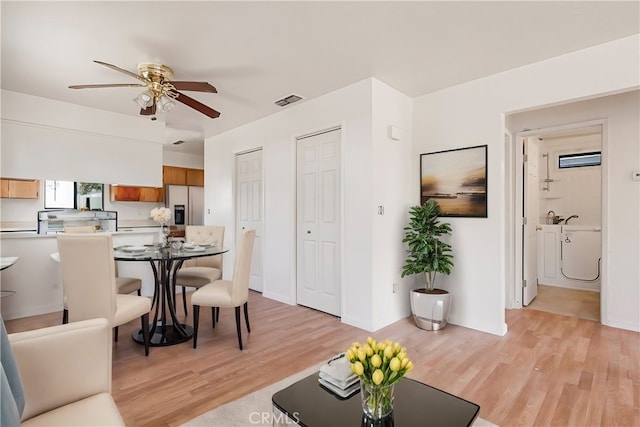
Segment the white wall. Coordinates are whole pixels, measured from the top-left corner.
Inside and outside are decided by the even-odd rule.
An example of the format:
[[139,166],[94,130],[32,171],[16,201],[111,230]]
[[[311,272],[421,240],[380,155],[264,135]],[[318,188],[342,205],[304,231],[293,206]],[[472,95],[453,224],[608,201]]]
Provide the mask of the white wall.
[[[506,334],[505,311],[505,285],[513,286],[512,278],[506,276],[508,254],[505,245],[508,220],[505,215],[505,183],[502,179],[505,160],[504,129],[504,114],[638,88],[640,84],[640,36],[636,35],[470,82],[414,99],[414,167],[417,171],[419,153],[484,144],[488,144],[488,219],[451,218],[455,264],[452,274],[443,280],[443,287],[452,292],[454,296],[450,322],[456,324],[496,334]],[[638,146],[631,154],[613,153],[609,160],[618,166],[608,173],[619,176],[615,181],[625,184],[614,192],[632,198],[626,201],[612,197],[609,210],[616,213],[615,225],[612,218],[602,225],[610,228],[610,259],[617,257],[615,272],[609,272],[609,281],[620,280],[620,285],[611,292],[608,304],[616,310],[602,323],[639,330],[638,305],[639,286],[637,261],[640,257],[638,242],[638,187],[628,182],[631,170],[638,167]],[[622,265],[630,259],[636,260],[632,264]],[[635,236],[631,242],[628,235]]]
[[[548,153],[549,169],[549,178],[555,181],[547,183],[541,181],[546,178],[546,164],[547,158],[539,158],[540,167],[539,174],[541,180],[540,191],[540,223],[545,224],[546,214],[551,210],[563,218],[567,218],[572,215],[579,215],[579,217],[571,219],[570,224],[577,225],[601,225],[601,166],[593,166],[562,169],[558,169],[558,156],[564,154],[601,151],[601,134],[550,139],[545,138],[540,145],[540,153]],[[548,185],[549,191],[541,190]]]
[[[412,99],[374,78],[373,83],[372,127],[373,149],[371,191],[368,211],[372,213],[372,233],[373,237],[372,258],[372,275],[371,290],[373,297],[373,330],[377,330],[410,314],[409,290],[414,287],[414,277],[399,278],[405,260],[406,248],[402,241],[404,234],[403,228],[408,224],[408,212],[415,194],[410,183],[416,178],[411,167],[413,149]],[[390,137],[390,126],[398,128],[401,136],[399,140],[395,140]],[[384,215],[378,215],[378,206],[384,206]],[[393,293],[393,283],[397,291]]]
[[[105,183],[104,210],[118,210],[119,220],[135,220],[132,225],[142,225],[148,218],[150,210],[163,203],[135,202],[110,202],[109,183],[162,187],[162,164],[194,168],[204,168],[203,156],[183,153],[163,151],[166,127],[162,122],[104,111],[25,94],[2,90],[0,176],[13,178],[40,179],[43,186],[46,179]],[[0,217],[2,222],[21,222],[23,226],[35,226],[38,210],[44,209],[44,199],[42,195],[39,199],[0,199]]]
[[167,150],[163,150],[163,165],[199,169],[204,169],[204,159],[203,155],[197,155]]
[[[295,305],[295,266],[296,262],[295,231],[296,217],[295,190],[295,137],[340,125],[342,129],[343,247],[342,300],[343,304],[342,321],[369,330],[373,330],[407,315],[407,294],[392,295],[391,281],[398,276],[400,267],[389,263],[397,263],[400,245],[396,239],[397,232],[374,234],[381,226],[398,226],[408,201],[402,197],[407,186],[402,174],[398,175],[395,171],[407,164],[411,141],[411,100],[374,79],[368,79],[317,98],[285,109],[281,112],[209,139],[205,140],[206,206],[212,213],[206,217],[205,224],[220,224],[225,226],[225,244],[233,248],[235,239],[233,194],[234,154],[259,147],[263,148],[264,194],[264,229],[263,246],[264,296]],[[404,137],[402,142],[390,142],[385,135],[387,126],[393,124],[404,129]],[[231,274],[234,252],[225,255],[225,276]],[[376,218],[377,204],[387,204],[384,220]],[[390,297],[381,311],[379,293],[384,293]],[[373,266],[382,257],[387,267]],[[390,102],[389,107],[379,107],[384,102]],[[391,194],[394,187],[399,190]]]
[[147,119],[113,113],[34,96],[2,90],[1,168],[0,173],[3,177],[34,179],[51,179],[88,182],[111,183],[146,186],[162,186],[162,147],[164,123],[155,123]]
[[552,107],[537,109],[510,116],[508,121],[509,129],[550,127],[576,123],[597,119],[606,121],[603,151],[603,165],[601,169],[604,182],[602,220],[603,244],[602,311],[602,324],[634,330],[640,330],[640,317],[638,308],[640,304],[640,271],[637,263],[640,258],[640,183],[631,181],[631,171],[640,169],[640,90]]

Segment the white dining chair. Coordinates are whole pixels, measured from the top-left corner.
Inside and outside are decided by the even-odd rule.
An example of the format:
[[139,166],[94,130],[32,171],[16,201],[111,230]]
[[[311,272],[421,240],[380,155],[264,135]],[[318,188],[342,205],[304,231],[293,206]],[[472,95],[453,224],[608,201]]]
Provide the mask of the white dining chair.
[[[118,262],[115,263],[116,285],[117,293],[122,294],[129,294],[136,292],[138,296],[141,296],[142,280],[135,277],[120,277],[118,270]],[[95,233],[96,231],[95,226],[64,226],[64,233]],[[63,324],[68,322],[68,310],[66,306],[66,297],[63,297],[64,301],[63,318]],[[59,255],[53,253],[51,256],[53,260],[59,262]]]
[[[209,283],[222,278],[222,254],[204,257],[200,257],[184,261],[183,266],[177,271],[173,289],[174,301],[176,292],[175,286],[182,286],[183,308],[186,316],[187,314],[186,287],[192,287],[197,289]],[[224,232],[225,230],[223,226],[185,226],[185,242],[189,244],[210,244],[222,247],[224,239]]]
[[145,355],[149,355],[149,312],[151,308],[151,301],[148,297],[116,293],[115,266],[112,237],[110,233],[76,234],[62,233],[57,235],[57,240],[61,263],[63,289],[68,310],[68,322],[101,317],[108,319],[112,328],[115,328],[115,340],[117,341],[117,327],[139,317],[141,321],[145,351]]
[[248,312],[248,302],[249,280],[253,249],[256,233],[252,228],[242,232],[235,260],[232,280],[217,280],[201,287],[193,293],[191,300],[193,307],[193,349],[197,347],[199,316],[200,306],[212,307],[212,321],[214,329],[217,319],[217,311],[222,307],[234,307],[239,348],[243,349],[241,329],[240,307],[244,305],[244,314],[247,332],[251,333]]

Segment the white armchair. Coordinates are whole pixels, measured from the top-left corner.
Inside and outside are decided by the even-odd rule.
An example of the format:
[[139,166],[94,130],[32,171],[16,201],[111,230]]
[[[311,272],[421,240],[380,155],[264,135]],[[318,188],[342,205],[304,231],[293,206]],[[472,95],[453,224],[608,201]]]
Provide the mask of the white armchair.
[[2,426],[125,426],[124,422],[111,395],[112,358],[111,327],[107,319],[93,319],[8,335],[2,322]]

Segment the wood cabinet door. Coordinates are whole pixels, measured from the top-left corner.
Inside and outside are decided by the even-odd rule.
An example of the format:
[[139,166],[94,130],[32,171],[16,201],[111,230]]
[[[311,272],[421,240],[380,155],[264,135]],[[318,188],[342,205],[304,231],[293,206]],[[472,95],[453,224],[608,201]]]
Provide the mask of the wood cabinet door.
[[163,195],[164,195],[163,188],[149,187],[140,187],[140,194],[139,201],[144,202],[162,202],[164,198]]
[[1,197],[10,198],[33,199],[38,199],[40,190],[40,180],[24,180],[2,179],[1,190]]
[[187,185],[187,174],[185,168],[170,166],[163,166],[163,185]]
[[186,169],[187,185],[194,186],[204,186],[204,170],[200,169]]
[[121,186],[119,185],[117,186],[111,186],[111,201],[140,201],[140,187]]
[[0,179],[0,197],[3,198],[8,198],[9,196],[9,180],[5,179]]

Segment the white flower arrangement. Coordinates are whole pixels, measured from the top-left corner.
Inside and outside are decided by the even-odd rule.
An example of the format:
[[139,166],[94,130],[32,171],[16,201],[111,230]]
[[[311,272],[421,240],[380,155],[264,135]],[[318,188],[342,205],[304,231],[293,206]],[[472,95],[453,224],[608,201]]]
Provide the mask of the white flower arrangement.
[[162,225],[167,225],[171,217],[171,210],[165,207],[158,207],[160,208],[155,208],[151,210],[150,214],[150,218]]

